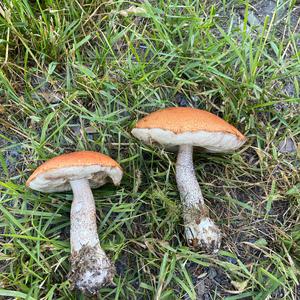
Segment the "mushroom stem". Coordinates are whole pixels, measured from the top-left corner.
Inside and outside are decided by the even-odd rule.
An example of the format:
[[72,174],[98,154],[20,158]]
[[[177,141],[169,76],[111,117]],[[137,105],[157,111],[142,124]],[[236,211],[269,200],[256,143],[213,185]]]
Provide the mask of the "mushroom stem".
[[71,210],[71,271],[69,277],[73,287],[78,289],[87,294],[96,294],[101,287],[112,282],[115,271],[114,267],[109,259],[101,248],[97,232],[96,217],[96,209],[93,195],[87,179],[69,181],[74,194]]
[[176,166],[176,178],[181,200],[183,203],[183,217],[185,225],[185,234],[188,244],[193,248],[197,249],[201,247],[208,251],[215,253],[219,250],[221,239],[221,234],[219,229],[209,217],[199,185],[197,181],[193,163],[193,145],[181,145],[179,147]]

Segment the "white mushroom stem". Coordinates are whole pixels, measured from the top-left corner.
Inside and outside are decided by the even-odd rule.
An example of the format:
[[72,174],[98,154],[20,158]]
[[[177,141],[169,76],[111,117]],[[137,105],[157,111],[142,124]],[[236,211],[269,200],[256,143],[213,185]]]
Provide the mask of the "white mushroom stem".
[[185,225],[185,235],[189,246],[196,249],[203,248],[210,252],[216,253],[219,249],[221,241],[221,234],[219,229],[209,217],[199,185],[197,181],[193,164],[193,145],[181,145],[179,147],[176,166],[176,179],[181,199],[183,203],[183,217]]
[[87,179],[76,180],[70,181],[74,196],[71,209],[71,270],[69,278],[74,288],[81,290],[84,294],[96,294],[100,288],[112,282],[115,271],[114,267],[109,259],[101,248],[97,232],[96,217],[96,210],[93,195]]

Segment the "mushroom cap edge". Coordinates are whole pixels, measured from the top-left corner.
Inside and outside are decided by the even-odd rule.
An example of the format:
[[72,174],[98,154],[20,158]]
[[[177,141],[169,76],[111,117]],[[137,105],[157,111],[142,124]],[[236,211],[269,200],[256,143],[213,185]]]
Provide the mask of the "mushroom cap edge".
[[45,162],[35,170],[26,182],[26,186],[42,192],[59,192],[71,190],[71,187],[69,183],[70,180],[88,179],[92,188],[96,188],[106,183],[109,177],[115,185],[119,185],[122,178],[123,172],[121,167],[115,160],[104,154],[92,151],[78,151],[57,156]]

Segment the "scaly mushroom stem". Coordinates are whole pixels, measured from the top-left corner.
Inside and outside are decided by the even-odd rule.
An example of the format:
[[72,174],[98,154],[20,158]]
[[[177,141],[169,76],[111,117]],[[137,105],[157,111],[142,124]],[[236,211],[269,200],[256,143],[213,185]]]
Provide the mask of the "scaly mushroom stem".
[[207,208],[205,206],[201,190],[197,181],[193,164],[193,145],[181,145],[179,147],[176,166],[176,179],[181,199],[183,203],[183,217],[185,225],[185,233],[188,244],[193,248],[197,249],[201,247],[208,251],[215,253],[219,250],[221,239],[221,234],[219,229],[209,217]]
[[71,209],[71,271],[69,277],[73,287],[78,289],[87,294],[96,294],[100,288],[112,282],[115,271],[114,267],[109,259],[101,248],[97,232],[96,217],[96,210],[93,195],[87,179],[81,179],[79,180],[70,181],[74,196]]

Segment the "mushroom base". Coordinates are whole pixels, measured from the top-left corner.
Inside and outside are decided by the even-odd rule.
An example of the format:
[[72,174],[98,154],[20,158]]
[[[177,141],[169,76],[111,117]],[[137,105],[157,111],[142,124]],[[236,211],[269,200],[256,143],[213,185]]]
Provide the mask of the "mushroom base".
[[188,245],[195,250],[202,249],[209,253],[216,253],[220,247],[221,241],[221,233],[219,229],[215,224],[208,216],[206,210],[200,209],[197,207],[193,206],[184,209],[185,234]]
[[106,255],[104,251],[97,245],[93,247],[89,246],[83,246],[78,252],[74,252],[70,257],[71,265],[71,271],[69,277],[73,289],[77,289],[86,294],[94,295],[98,292],[101,287],[111,284],[115,273],[115,269],[113,265]]

